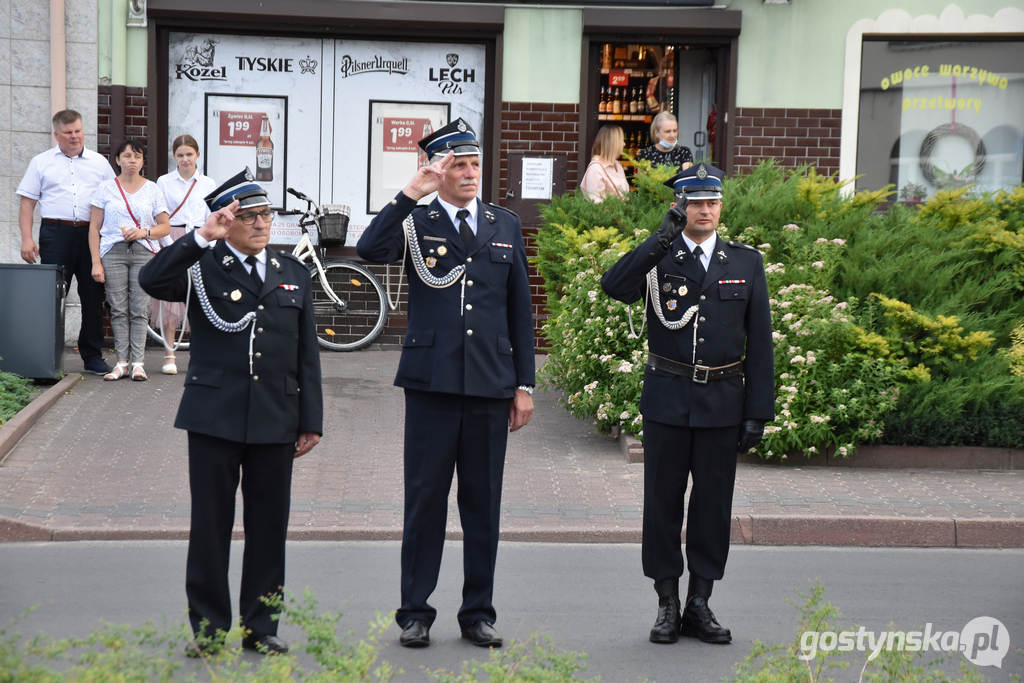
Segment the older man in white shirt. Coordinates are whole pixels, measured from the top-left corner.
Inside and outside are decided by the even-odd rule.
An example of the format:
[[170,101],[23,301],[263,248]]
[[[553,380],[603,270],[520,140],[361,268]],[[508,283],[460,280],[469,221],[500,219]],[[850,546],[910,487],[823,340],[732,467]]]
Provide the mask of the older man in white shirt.
[[[75,276],[82,309],[82,322],[77,345],[86,371],[103,376],[111,369],[102,356],[103,333],[102,328],[103,286],[95,282],[91,275],[92,265],[88,241],[89,223],[92,196],[99,185],[115,176],[109,162],[101,155],[85,148],[81,115],[75,110],[62,110],[53,115],[53,135],[58,145],[32,158],[16,192],[21,196],[18,219],[21,236],[21,257],[28,263],[58,264],[63,266],[66,286]],[[37,202],[40,206],[41,219],[38,246],[33,238],[33,216]]]

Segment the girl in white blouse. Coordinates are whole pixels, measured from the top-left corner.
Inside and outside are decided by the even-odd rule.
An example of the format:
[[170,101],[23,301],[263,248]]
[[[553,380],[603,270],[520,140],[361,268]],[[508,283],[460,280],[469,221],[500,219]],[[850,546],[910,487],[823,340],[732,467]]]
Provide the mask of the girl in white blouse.
[[128,375],[129,352],[132,364],[131,377],[134,381],[147,379],[143,364],[147,327],[147,312],[149,297],[138,284],[138,271],[154,254],[160,238],[169,234],[168,214],[163,195],[154,183],[141,176],[145,151],[140,142],[128,139],[117,148],[115,160],[121,172],[117,177],[100,185],[91,201],[92,206],[89,235],[93,280],[105,284],[106,295],[111,311],[111,326],[113,330],[117,364],[103,379],[116,380]]
[[[172,143],[172,151],[176,164],[176,169],[159,177],[156,182],[163,195],[169,211],[170,236],[162,242],[165,246],[194,228],[202,226],[210,212],[203,199],[218,186],[214,180],[198,171],[199,145],[193,136],[185,134],[175,138]],[[162,370],[163,374],[177,374],[174,344],[179,325],[185,321],[185,304],[181,302],[169,302],[152,299],[150,303],[150,321],[161,328],[160,332],[165,342],[165,352]]]

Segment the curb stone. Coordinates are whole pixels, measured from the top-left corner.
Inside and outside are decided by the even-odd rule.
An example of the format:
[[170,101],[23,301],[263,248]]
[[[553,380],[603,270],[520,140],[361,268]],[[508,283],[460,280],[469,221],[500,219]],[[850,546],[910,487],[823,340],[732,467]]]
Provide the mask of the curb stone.
[[59,398],[76,384],[83,379],[80,373],[71,373],[39,395],[0,428],[0,465],[18,442]]

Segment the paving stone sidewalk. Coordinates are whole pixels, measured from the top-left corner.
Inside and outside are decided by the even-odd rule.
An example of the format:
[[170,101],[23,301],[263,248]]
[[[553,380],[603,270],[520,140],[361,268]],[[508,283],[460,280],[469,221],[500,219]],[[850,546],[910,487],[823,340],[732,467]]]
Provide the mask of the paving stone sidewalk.
[[[148,382],[103,382],[100,377],[84,376],[46,411],[0,465],[0,540],[49,540],[187,537],[189,509],[185,434],[172,426],[184,377],[159,375],[160,353],[151,351],[146,361],[153,374]],[[1024,547],[1024,471],[839,468],[739,464],[734,502],[733,540],[737,543],[778,544]],[[323,353],[326,434],[319,447],[296,463],[290,531],[294,539],[400,539],[402,516],[402,391],[391,385],[400,352],[392,350],[369,350],[350,354]],[[598,434],[590,423],[572,418],[558,404],[555,392],[537,391],[535,418],[528,427],[510,436],[503,497],[502,536],[509,540],[580,541],[636,541],[640,539],[643,465],[627,463],[616,440]],[[449,517],[451,537],[459,538],[453,485]],[[64,368],[75,374],[81,363],[69,354]]]

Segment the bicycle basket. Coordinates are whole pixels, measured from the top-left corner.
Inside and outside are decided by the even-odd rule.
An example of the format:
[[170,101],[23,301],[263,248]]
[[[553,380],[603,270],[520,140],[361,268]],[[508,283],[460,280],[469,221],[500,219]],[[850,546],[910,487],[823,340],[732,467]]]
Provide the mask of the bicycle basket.
[[324,205],[322,209],[323,213],[320,219],[319,245],[325,247],[344,246],[346,239],[350,213],[350,209],[348,205],[335,204],[337,205]]

